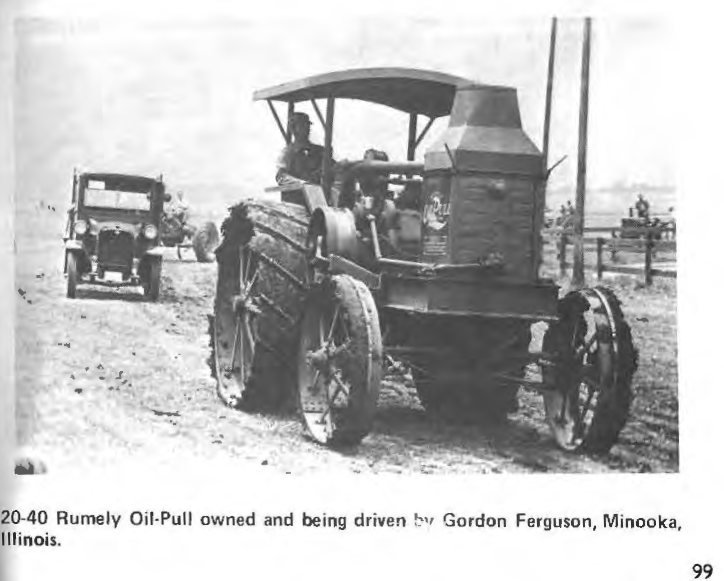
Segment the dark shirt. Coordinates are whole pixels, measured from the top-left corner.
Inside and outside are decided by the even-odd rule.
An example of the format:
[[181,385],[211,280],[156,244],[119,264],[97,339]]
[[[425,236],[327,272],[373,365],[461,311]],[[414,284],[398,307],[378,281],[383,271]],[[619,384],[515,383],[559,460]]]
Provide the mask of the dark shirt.
[[284,148],[279,158],[277,165],[278,169],[276,177],[277,182],[281,184],[290,178],[294,178],[311,183],[320,184],[321,180],[321,172],[324,148],[320,146],[312,143],[305,143],[293,142]]

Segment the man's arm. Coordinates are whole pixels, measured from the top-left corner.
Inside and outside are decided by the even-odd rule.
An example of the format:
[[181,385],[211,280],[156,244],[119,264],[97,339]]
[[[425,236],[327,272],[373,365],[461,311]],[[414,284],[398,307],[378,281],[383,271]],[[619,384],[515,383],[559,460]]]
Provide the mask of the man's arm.
[[275,178],[278,185],[283,185],[290,182],[292,180],[297,180],[290,174],[291,159],[292,155],[291,146],[287,145],[281,152],[277,161],[277,172]]

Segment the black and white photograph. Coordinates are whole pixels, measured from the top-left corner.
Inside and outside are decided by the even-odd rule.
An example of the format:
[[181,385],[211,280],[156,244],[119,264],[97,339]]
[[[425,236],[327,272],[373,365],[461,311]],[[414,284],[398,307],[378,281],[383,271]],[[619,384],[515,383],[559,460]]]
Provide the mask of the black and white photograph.
[[18,437],[50,470],[127,455],[172,455],[179,447],[293,474],[333,467],[354,472],[432,473],[545,472],[677,472],[679,460],[676,319],[676,193],[670,144],[663,138],[666,102],[653,107],[643,94],[657,91],[667,80],[664,64],[641,71],[645,58],[666,44],[666,29],[654,20],[520,19],[499,26],[421,21],[401,47],[407,26],[378,17],[355,23],[299,55],[292,44],[278,43],[268,26],[242,22],[144,25],[28,20],[16,22],[16,364]]
[[[681,109],[671,64],[677,56],[675,23],[655,13],[537,12],[492,17],[481,8],[459,11],[337,13],[325,3],[320,12],[259,15],[241,10],[175,15],[173,8],[110,12],[19,9],[9,20],[11,76],[2,76],[12,103],[10,200],[12,293],[6,300],[12,321],[11,459],[18,495],[26,485],[37,505],[17,507],[19,534],[3,529],[2,550],[60,552],[69,544],[62,527],[85,524],[132,527],[213,525],[213,517],[195,510],[129,507],[131,480],[159,478],[148,493],[160,500],[167,481],[207,478],[220,483],[193,489],[219,507],[232,485],[250,512],[255,490],[298,490],[280,503],[278,524],[254,512],[223,524],[322,528],[409,526],[405,516],[386,516],[366,494],[428,486],[467,486],[471,496],[456,497],[473,507],[473,488],[513,482],[534,498],[496,513],[492,502],[468,519],[449,502],[435,521],[450,528],[534,528],[565,536],[578,529],[645,529],[676,544],[673,529],[688,533],[674,509],[652,502],[635,515],[625,492],[663,481],[683,499],[686,456],[680,453],[680,394],[698,385],[680,385],[680,266],[692,277],[680,257],[676,223],[682,205],[713,212],[715,207],[680,186],[680,145],[671,126]],[[86,503],[84,480],[111,475],[106,500],[126,504],[104,516],[73,515],[73,505],[43,507],[39,490],[58,477]],[[713,555],[690,556],[670,578],[716,578]],[[317,517],[304,512],[309,482],[345,482],[345,496],[312,495]],[[585,506],[554,492],[558,481],[565,489],[594,486]],[[41,534],[21,514],[47,511],[55,528]],[[294,556],[317,542],[296,530]],[[19,556],[25,572],[50,570]],[[716,287],[695,299],[715,306]],[[552,557],[539,571],[548,579],[557,568]],[[702,119],[691,88],[688,114]],[[333,516],[333,507],[349,506],[349,518]],[[122,546],[144,541],[126,532]],[[429,524],[414,511],[414,527]],[[577,578],[571,568],[557,578]]]

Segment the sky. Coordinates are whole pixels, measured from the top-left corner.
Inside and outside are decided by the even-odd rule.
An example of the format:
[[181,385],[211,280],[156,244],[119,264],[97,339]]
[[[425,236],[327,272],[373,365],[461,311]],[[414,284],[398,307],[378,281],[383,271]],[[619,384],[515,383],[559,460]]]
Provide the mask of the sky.
[[[187,189],[201,184],[212,197],[214,187],[250,195],[273,183],[275,160],[283,143],[265,104],[251,101],[253,90],[331,70],[377,66],[399,66],[438,70],[490,84],[516,86],[524,128],[536,144],[541,145],[550,21],[547,17],[507,19],[460,18],[340,17],[331,26],[318,19],[278,20],[210,17],[190,20],[94,17],[70,20],[61,14],[48,17],[18,19],[15,30],[15,141],[16,195],[21,198],[66,199],[73,166],[103,171],[162,173],[168,183]],[[639,182],[674,186],[674,153],[669,124],[674,105],[667,65],[673,50],[670,24],[650,18],[594,18],[590,91],[588,183],[591,188]],[[550,156],[551,164],[566,154],[569,158],[554,172],[549,186],[554,189],[575,184],[582,33],[581,19],[559,20]],[[383,148],[394,157],[403,157],[406,140],[406,116],[379,106],[346,102],[336,106],[335,157],[359,158],[367,147]],[[443,129],[445,120],[437,120],[421,150]],[[323,141],[318,123],[313,129],[312,139]]]

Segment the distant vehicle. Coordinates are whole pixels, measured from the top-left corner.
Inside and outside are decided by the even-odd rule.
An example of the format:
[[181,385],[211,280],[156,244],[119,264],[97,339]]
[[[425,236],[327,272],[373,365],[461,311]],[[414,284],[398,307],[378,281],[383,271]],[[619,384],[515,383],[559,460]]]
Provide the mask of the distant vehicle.
[[183,201],[182,197],[178,194],[177,203],[166,204],[161,220],[161,243],[167,247],[175,247],[179,260],[183,260],[183,249],[192,248],[198,262],[211,262],[214,258],[213,250],[218,246],[220,236],[216,225],[210,221],[203,223],[199,228],[191,222],[189,208]]
[[162,262],[162,249],[159,238],[159,228],[164,202],[169,200],[161,177],[157,179],[140,176],[110,173],[74,173],[72,199],[65,235],[65,272],[67,276],[67,297],[75,298],[78,284],[90,283],[111,286],[142,286],[146,296],[154,302],[159,296]]
[[650,234],[654,240],[661,240],[663,233],[670,229],[670,225],[666,222],[661,221],[659,218],[640,218],[630,217],[621,219],[620,238],[629,239],[641,239],[645,238]]

